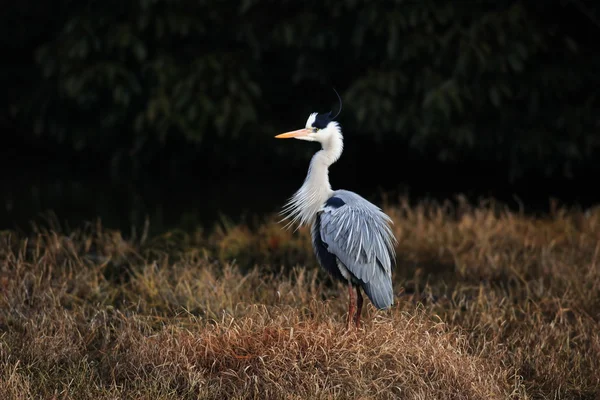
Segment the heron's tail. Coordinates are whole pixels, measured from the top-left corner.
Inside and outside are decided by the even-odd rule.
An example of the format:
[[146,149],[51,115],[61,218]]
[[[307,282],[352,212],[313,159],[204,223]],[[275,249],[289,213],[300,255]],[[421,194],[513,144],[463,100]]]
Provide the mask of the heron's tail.
[[388,275],[382,272],[383,273],[376,273],[370,281],[361,285],[363,289],[375,307],[379,309],[386,309],[393,305],[393,289],[391,279]]

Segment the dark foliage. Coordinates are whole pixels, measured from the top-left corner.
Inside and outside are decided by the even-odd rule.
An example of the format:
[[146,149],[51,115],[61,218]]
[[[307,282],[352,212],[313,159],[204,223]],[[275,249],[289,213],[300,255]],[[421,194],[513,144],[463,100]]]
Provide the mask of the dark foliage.
[[529,173],[552,176],[570,176],[593,163],[593,154],[600,148],[599,121],[600,54],[597,42],[600,12],[589,2],[553,1],[541,3],[518,1],[480,2],[403,1],[365,2],[355,0],[314,2],[150,0],[85,2],[59,1],[39,8],[15,5],[5,18],[13,23],[4,24],[4,43],[16,53],[13,64],[2,67],[11,121],[19,124],[18,136],[26,132],[43,144],[61,143],[73,152],[93,151],[114,166],[145,167],[163,156],[172,159],[171,166],[202,154],[219,158],[225,164],[236,166],[248,159],[250,150],[262,156],[265,142],[270,143],[269,157],[294,155],[298,147],[274,147],[272,133],[302,126],[309,112],[337,110],[333,86],[341,93],[346,108],[339,118],[347,134],[371,144],[388,143],[389,155],[411,153],[445,162],[486,162],[507,167],[504,175],[514,177]]

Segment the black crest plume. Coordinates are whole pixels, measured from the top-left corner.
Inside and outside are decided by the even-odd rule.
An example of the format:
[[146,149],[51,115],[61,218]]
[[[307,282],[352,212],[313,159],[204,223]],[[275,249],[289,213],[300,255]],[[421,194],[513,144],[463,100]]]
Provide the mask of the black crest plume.
[[[337,96],[339,100],[339,107],[340,105],[338,112],[332,119],[338,118],[336,117],[341,113],[342,109],[342,101],[341,97],[337,91],[336,91],[334,87],[333,89]],[[330,113],[331,115],[331,112]]]
[[331,111],[327,113],[321,113],[317,114],[317,115],[314,122],[313,122],[312,126],[318,128],[318,129],[322,129],[326,128],[328,124],[340,114],[342,109],[342,100],[338,92],[337,92],[334,87],[334,89],[333,89],[337,96],[338,97],[340,106],[338,112],[335,116],[331,117]]

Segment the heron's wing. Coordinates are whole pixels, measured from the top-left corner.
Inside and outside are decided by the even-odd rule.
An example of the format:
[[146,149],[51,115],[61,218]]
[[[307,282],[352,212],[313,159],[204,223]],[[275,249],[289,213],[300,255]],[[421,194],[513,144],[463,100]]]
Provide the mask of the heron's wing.
[[327,202],[319,216],[321,225],[320,230],[322,240],[327,246],[328,251],[336,256],[346,267],[353,274],[364,283],[382,279],[391,276],[392,264],[395,254],[394,246],[396,240],[390,227],[391,219],[376,206],[354,193],[346,191],[337,191]]

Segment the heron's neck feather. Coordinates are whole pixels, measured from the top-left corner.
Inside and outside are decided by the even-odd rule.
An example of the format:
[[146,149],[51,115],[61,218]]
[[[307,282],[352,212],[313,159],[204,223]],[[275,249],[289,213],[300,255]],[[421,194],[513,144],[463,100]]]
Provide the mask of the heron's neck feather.
[[311,160],[307,175],[303,184],[299,190],[295,193],[285,206],[282,213],[287,215],[284,219],[291,219],[286,226],[287,227],[297,223],[298,227],[312,223],[316,214],[326,201],[333,193],[329,180],[328,171],[329,166],[339,159],[343,150],[343,138],[339,126],[335,123],[330,123],[327,129],[333,129],[332,133],[322,143],[322,149],[313,155]]

